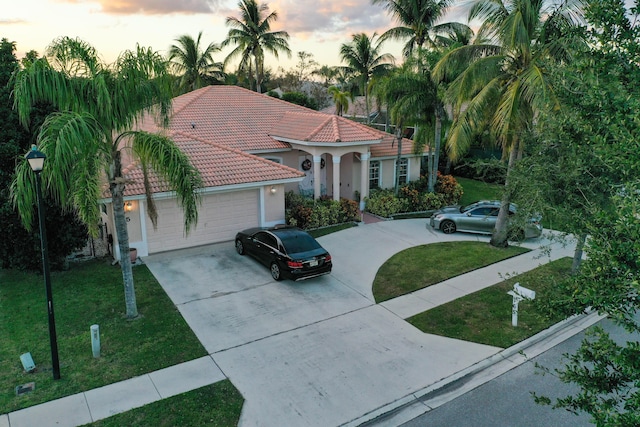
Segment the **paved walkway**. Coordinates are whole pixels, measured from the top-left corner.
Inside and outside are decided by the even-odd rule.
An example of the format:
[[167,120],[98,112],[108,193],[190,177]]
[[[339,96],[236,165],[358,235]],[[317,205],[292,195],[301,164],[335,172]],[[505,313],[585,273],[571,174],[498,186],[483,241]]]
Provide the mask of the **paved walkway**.
[[[256,266],[255,277],[252,263],[243,257],[250,280],[239,286],[237,274],[215,280],[207,277],[206,288],[198,289],[197,278],[188,278],[194,289],[171,285],[173,262],[194,262],[194,251],[187,257],[171,254],[147,260],[149,266],[210,354],[205,357],[100,388],[0,416],[0,427],[45,426],[70,427],[85,424],[156,401],[229,378],[246,398],[240,426],[300,425],[319,426],[337,425],[356,426],[399,408],[406,408],[390,425],[396,425],[430,409],[417,399],[469,373],[484,372],[478,378],[490,379],[522,362],[520,351],[540,352],[588,326],[596,320],[581,318],[572,319],[510,349],[501,349],[422,333],[401,320],[501,281],[507,275],[526,271],[548,261],[571,255],[572,249],[554,243],[548,256],[540,247],[551,243],[542,239],[525,243],[533,251],[380,304],[374,304],[370,287],[378,267],[393,253],[418,244],[446,240],[471,240],[488,241],[487,237],[462,234],[447,236],[424,227],[425,220],[403,220],[373,223],[320,238],[336,260],[350,260],[335,266],[332,274],[319,280],[273,286],[253,282],[268,275],[265,269]],[[227,246],[205,249],[208,263],[218,270],[226,263]],[[358,239],[366,234],[371,241],[356,250]],[[439,397],[441,403],[456,396]],[[185,274],[184,265],[174,274]],[[241,286],[233,292],[224,287]],[[244,312],[250,319],[238,318]],[[249,306],[260,310],[247,312]]]

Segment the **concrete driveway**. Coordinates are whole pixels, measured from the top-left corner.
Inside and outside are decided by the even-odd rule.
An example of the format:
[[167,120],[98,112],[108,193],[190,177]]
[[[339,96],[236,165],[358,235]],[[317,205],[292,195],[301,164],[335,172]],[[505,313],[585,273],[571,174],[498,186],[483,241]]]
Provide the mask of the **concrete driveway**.
[[422,244],[450,240],[474,240],[487,241],[489,237],[464,234],[445,235],[426,226],[424,218],[368,224],[331,234],[318,239],[332,255],[334,262],[333,274],[301,282],[273,282],[267,268],[250,258],[236,255],[233,242],[151,256],[144,260],[222,371],[246,398],[239,426],[335,426],[347,424],[483,360],[502,349],[422,333],[388,308],[374,303],[371,287],[377,270],[392,255],[404,249]]

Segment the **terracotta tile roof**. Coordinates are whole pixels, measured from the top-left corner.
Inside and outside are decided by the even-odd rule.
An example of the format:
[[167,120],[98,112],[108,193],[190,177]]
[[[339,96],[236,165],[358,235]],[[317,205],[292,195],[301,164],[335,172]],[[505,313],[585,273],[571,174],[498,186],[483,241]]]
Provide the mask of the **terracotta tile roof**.
[[335,115],[321,114],[317,112],[297,111],[286,112],[269,133],[271,136],[304,141],[327,143],[342,142],[348,145],[348,143],[368,141],[377,142],[383,139],[384,135],[368,127],[343,118]]
[[[273,138],[269,135],[286,137],[303,141],[308,137],[310,141],[325,142],[338,138],[345,142],[353,142],[365,140],[382,140],[381,144],[372,144],[371,149],[372,157],[383,157],[396,152],[395,147],[391,147],[393,137],[386,133],[352,121],[346,118],[322,113],[263,94],[259,94],[237,86],[220,85],[205,87],[174,98],[172,114],[169,127],[170,131],[179,131],[201,140],[213,142],[223,146],[251,153],[291,149],[290,145]],[[161,130],[148,116],[140,122],[140,129],[156,132]],[[412,153],[412,141],[407,139],[403,145],[403,154]],[[333,127],[320,127],[323,123],[327,124],[330,116]]]
[[[304,177],[304,173],[295,169],[269,161],[263,158],[207,141],[203,141],[181,132],[172,132],[168,134],[180,148],[189,158],[192,163],[201,173],[205,187],[216,187],[242,184],[256,182],[286,180]],[[144,191],[142,170],[139,163],[133,163],[123,171],[126,177],[130,180],[126,185],[125,196],[143,195]],[[168,184],[152,171],[149,178],[153,193],[169,191]],[[110,198],[109,194],[103,195]]]
[[[322,143],[341,142],[347,144],[374,140],[370,147],[372,158],[394,156],[397,152],[393,136],[345,118],[319,112],[269,96],[238,87],[225,85],[205,87],[174,98],[168,130],[158,126],[150,115],[143,116],[137,125],[140,130],[164,133],[172,136],[201,172],[208,187],[293,178],[302,176],[301,172],[249,154],[251,153],[289,150],[292,146],[275,138]],[[133,182],[127,186],[126,196],[143,194],[141,169],[135,163],[126,168]],[[153,177],[152,185],[155,192],[168,190],[158,177]],[[412,140],[404,139],[402,154],[408,155],[412,153]]]

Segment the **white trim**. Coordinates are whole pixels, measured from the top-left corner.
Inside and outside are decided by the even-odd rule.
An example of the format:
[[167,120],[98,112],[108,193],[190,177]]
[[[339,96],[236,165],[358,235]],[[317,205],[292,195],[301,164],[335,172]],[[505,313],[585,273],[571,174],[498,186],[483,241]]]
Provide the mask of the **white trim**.
[[259,224],[260,228],[266,226],[264,225],[266,221],[265,206],[265,195],[266,187],[262,187],[262,188],[259,192]]
[[[371,157],[370,160],[393,160],[397,159],[397,154],[393,155],[377,157]],[[411,153],[413,154],[403,154],[402,153],[401,158],[419,158],[427,156],[430,153],[425,153],[424,155],[418,154],[418,155]]]
[[[302,181],[305,177],[301,177],[263,181],[246,183],[204,188],[198,190],[198,194],[205,195],[236,191],[240,190],[259,189],[269,185],[277,185],[289,183],[294,183]],[[172,191],[168,192],[161,192],[152,194],[154,199],[163,199],[176,197],[176,193]],[[138,195],[124,197],[124,201],[133,200],[145,200],[146,196],[143,194]],[[112,199],[110,196],[109,198],[99,199],[98,203],[112,203]]]
[[327,142],[305,141],[271,135],[269,136],[279,141],[294,144],[305,146],[318,147],[344,147],[365,145],[378,144],[382,142],[382,139],[360,141],[340,142]]
[[292,148],[281,148],[277,149],[267,149],[253,150],[243,151],[243,152],[254,155],[259,154],[266,154],[278,152],[289,152],[293,150]]

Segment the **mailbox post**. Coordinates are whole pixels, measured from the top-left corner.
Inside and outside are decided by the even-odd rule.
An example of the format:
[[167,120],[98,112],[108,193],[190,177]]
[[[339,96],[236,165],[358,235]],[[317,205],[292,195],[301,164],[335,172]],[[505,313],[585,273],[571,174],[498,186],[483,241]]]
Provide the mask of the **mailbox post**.
[[512,312],[512,326],[516,327],[518,322],[518,306],[521,301],[525,299],[531,300],[535,299],[535,291],[523,287],[516,283],[513,290],[506,292],[513,297]]

